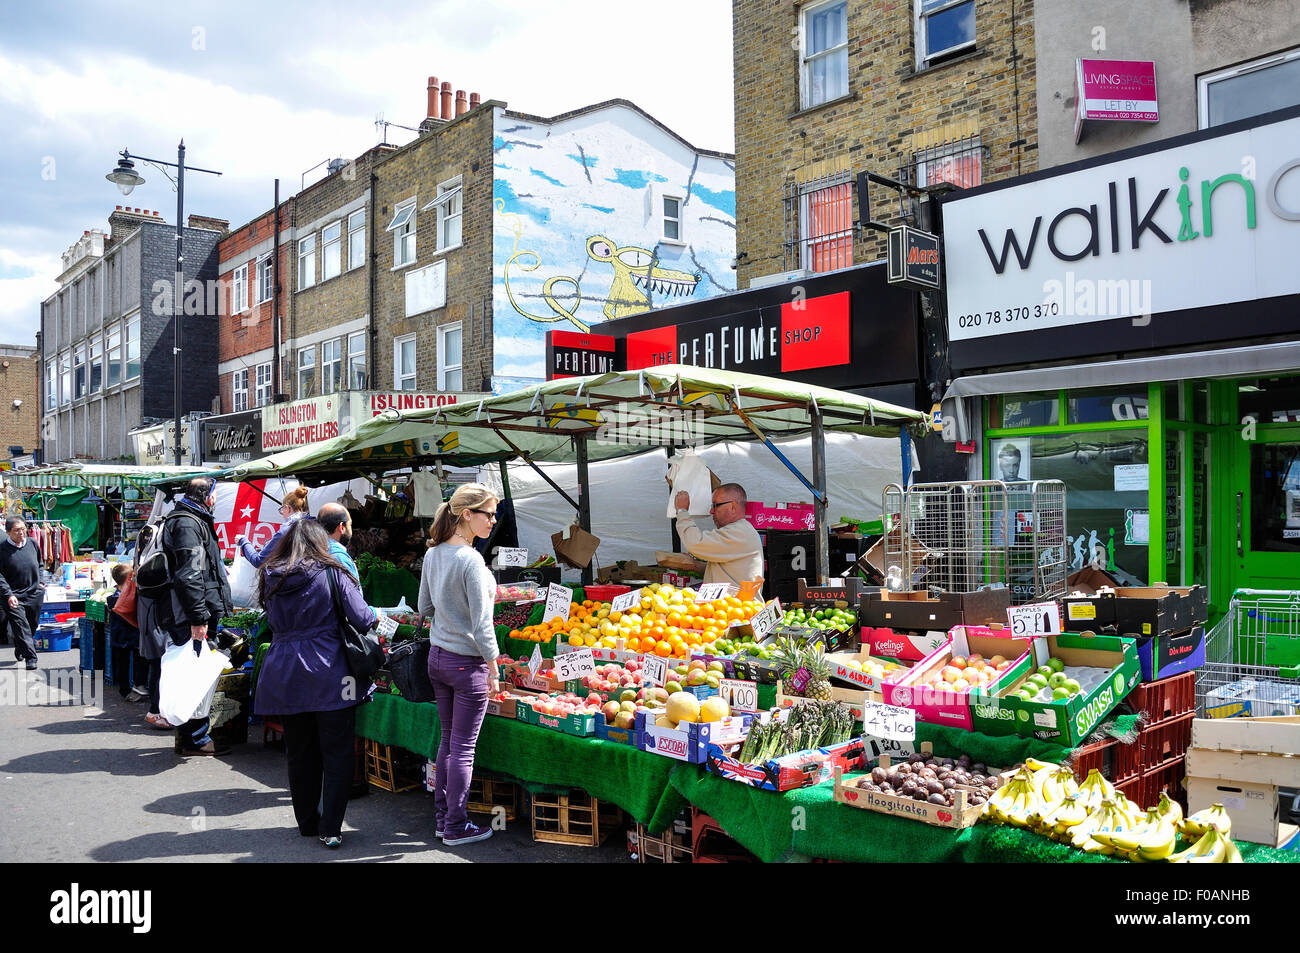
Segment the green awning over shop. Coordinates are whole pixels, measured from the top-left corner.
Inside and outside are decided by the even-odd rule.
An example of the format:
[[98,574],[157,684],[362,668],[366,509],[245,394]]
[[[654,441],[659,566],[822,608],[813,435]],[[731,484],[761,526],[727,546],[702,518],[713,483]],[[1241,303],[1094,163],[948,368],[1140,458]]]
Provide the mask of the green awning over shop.
[[134,485],[146,493],[150,492],[149,484],[153,480],[196,472],[194,468],[180,467],[149,467],[84,464],[53,464],[28,469],[7,471],[3,476],[6,484],[23,489],[54,489],[68,487],[87,487],[106,490]]

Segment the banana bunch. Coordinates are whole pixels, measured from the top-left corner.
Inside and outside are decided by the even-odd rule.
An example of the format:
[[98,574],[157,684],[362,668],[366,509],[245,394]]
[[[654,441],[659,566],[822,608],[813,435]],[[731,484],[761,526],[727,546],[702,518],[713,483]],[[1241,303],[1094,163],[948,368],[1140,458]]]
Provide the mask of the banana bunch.
[[1094,768],[1089,773],[1083,782],[1078,785],[1078,794],[1083,804],[1091,811],[1097,810],[1103,800],[1116,800],[1117,792],[1113,785],[1102,776],[1099,770]]
[[[1167,859],[1173,852],[1177,835],[1177,829],[1171,814],[1161,812],[1160,807],[1152,807],[1138,824],[1126,831],[1094,831],[1092,836],[1094,840],[1113,849],[1115,853],[1131,861],[1147,862]],[[1167,796],[1162,801],[1168,801]]]
[[1201,837],[1190,847],[1185,850],[1168,857],[1168,861],[1174,863],[1242,863],[1243,859],[1238,849],[1226,833],[1221,832],[1219,828],[1211,825]]
[[1211,807],[1203,809],[1183,819],[1180,825],[1180,831],[1187,840],[1198,840],[1208,833],[1211,828],[1215,828],[1225,837],[1231,834],[1231,819],[1222,803],[1215,803]]
[[1048,764],[1034,771],[1032,779],[1036,794],[1044,806],[1049,809],[1059,803],[1068,795],[1078,794],[1079,786],[1071,769],[1063,765]]
[[1070,843],[1088,853],[1112,855],[1118,851],[1109,841],[1108,835],[1126,833],[1136,826],[1133,817],[1125,811],[1120,802],[1111,798],[1105,798],[1097,808],[1093,810],[1085,821],[1073,830]]
[[1072,830],[1088,819],[1089,811],[1085,805],[1075,793],[1067,795],[1057,804],[1043,815],[1038,828],[1039,832],[1056,841],[1069,842]]
[[1035,790],[1032,775],[1027,766],[1022,768],[990,797],[984,808],[984,816],[996,822],[1024,828],[1030,826],[1030,816],[1041,814],[1042,802]]

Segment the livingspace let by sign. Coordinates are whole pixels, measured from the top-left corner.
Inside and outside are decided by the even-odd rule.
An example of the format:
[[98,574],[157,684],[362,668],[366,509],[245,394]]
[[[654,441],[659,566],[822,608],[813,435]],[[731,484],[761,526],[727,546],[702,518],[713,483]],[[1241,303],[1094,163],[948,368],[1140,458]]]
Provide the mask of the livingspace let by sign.
[[[949,337],[954,342],[1108,320],[1300,294],[1300,117],[1016,185],[953,199],[944,205]],[[1138,282],[1149,282],[1138,295],[1131,292]]]

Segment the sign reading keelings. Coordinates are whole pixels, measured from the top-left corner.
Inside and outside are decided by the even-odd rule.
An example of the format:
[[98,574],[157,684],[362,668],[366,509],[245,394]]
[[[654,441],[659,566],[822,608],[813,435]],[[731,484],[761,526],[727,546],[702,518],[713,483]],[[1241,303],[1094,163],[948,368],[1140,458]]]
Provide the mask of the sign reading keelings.
[[1001,188],[991,187],[945,201],[943,210],[949,338],[954,343],[1122,318],[1143,326],[1153,315],[1300,294],[1300,270],[1294,266],[1300,246],[1300,118],[1292,118],[1198,141],[1181,141],[1115,162],[1102,163]]

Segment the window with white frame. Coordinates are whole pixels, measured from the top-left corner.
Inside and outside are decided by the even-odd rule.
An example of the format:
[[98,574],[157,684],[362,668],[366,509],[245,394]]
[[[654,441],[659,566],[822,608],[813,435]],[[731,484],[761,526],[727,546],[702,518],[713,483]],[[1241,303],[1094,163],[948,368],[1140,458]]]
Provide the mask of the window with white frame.
[[416,259],[416,200],[413,198],[395,207],[394,217],[386,230],[394,235],[394,268],[412,264]]
[[341,388],[342,376],[342,338],[336,338],[322,343],[321,366],[321,395],[333,393]]
[[438,381],[437,386],[439,391],[462,391],[462,331],[460,323],[439,327],[437,355],[438,361]]
[[58,387],[57,363],[57,359],[47,361],[46,371],[45,406],[47,410],[52,410],[57,406],[58,400],[57,385]]
[[462,241],[462,185],[460,176],[439,185],[437,197],[425,209],[437,207],[437,251],[443,251],[459,247]]
[[676,242],[682,241],[682,232],[681,213],[682,201],[680,197],[664,195],[662,199],[663,211],[663,239],[667,241]]
[[248,265],[244,264],[233,270],[231,280],[232,293],[231,300],[232,314],[241,314],[249,309],[248,280]]
[[272,397],[272,362],[266,362],[255,366],[255,380],[254,407],[260,407],[269,404]]
[[365,209],[361,209],[350,214],[348,218],[348,270],[364,265],[366,239],[365,230]]
[[140,353],[140,320],[138,316],[126,322],[125,344],[124,379],[128,381],[139,377],[141,373]]
[[1203,76],[1198,79],[1198,98],[1199,128],[1206,128],[1300,104],[1300,48],[1296,48]]
[[72,396],[72,358],[70,352],[65,352],[59,357],[60,375],[60,394],[59,399],[60,405],[65,405],[71,402]]
[[413,334],[394,339],[394,389],[400,391],[416,389],[416,335]]
[[97,335],[92,341],[89,347],[89,383],[88,392],[93,395],[101,391],[103,384],[103,338]]
[[367,385],[367,371],[365,334],[362,332],[349,335],[347,347],[348,375],[348,385],[350,389],[359,390],[365,389]]
[[298,241],[298,279],[297,286],[299,290],[305,289],[314,285],[316,272],[315,257],[316,238],[314,234]]
[[74,377],[74,399],[80,399],[86,395],[86,350],[84,345],[79,345],[75,350],[73,379]]
[[800,13],[801,93],[801,108],[807,109],[848,95],[848,69],[847,0],[833,0],[833,2],[811,5]]
[[234,371],[232,388],[233,394],[233,411],[237,412],[249,409],[249,373],[247,369]]
[[119,384],[122,379],[122,346],[121,325],[114,324],[109,329],[106,337],[107,355],[107,382],[110,387]]
[[973,49],[975,45],[975,0],[913,0],[916,59],[916,69],[923,69]]
[[257,303],[260,304],[271,300],[274,293],[274,285],[272,261],[271,255],[267,254],[258,259],[256,266]]
[[315,347],[309,347],[298,350],[297,374],[298,380],[298,395],[300,399],[314,395],[315,383]]
[[341,238],[342,222],[338,221],[325,226],[322,231],[322,280],[327,280],[340,274],[342,269],[341,264],[342,245]]

